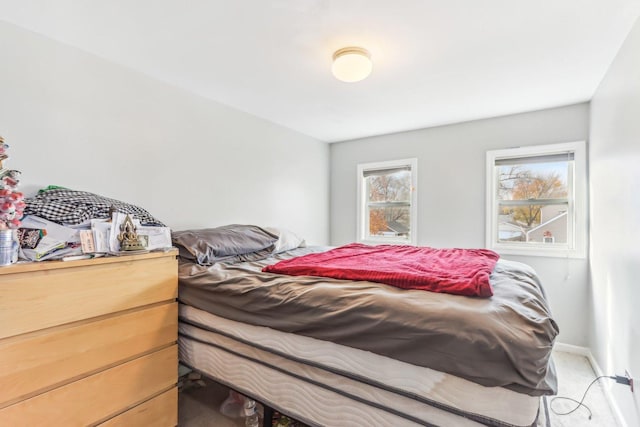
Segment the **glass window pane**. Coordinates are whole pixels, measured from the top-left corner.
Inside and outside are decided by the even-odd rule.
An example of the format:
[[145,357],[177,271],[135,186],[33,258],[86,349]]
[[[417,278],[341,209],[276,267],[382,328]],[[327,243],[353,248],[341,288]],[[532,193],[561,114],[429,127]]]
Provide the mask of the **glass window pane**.
[[382,207],[384,208],[373,207],[368,209],[369,219],[369,237],[397,239],[409,239],[410,233],[410,209],[407,205],[402,207]]
[[585,217],[586,207],[586,147],[584,141],[528,146],[487,151],[487,180],[486,215],[487,223],[486,246],[501,253],[518,255],[584,257],[586,253],[587,230]]
[[377,243],[400,244],[416,244],[416,224],[410,223],[418,218],[415,212],[416,208],[417,193],[414,189],[417,172],[417,159],[404,159],[362,164],[358,164],[358,241]]
[[368,202],[389,202],[398,201],[409,202],[411,194],[411,171],[402,170],[396,172],[380,175],[370,175],[365,178],[368,197]]
[[498,242],[504,243],[513,242],[528,242],[554,244],[567,244],[568,225],[567,205],[558,204],[548,205],[505,206],[499,204],[498,215]]
[[545,162],[538,162],[533,160],[529,163],[524,163],[520,160],[509,165],[505,160],[496,166],[498,183],[497,190],[497,200],[560,199],[568,198],[568,190],[567,186],[570,160]]

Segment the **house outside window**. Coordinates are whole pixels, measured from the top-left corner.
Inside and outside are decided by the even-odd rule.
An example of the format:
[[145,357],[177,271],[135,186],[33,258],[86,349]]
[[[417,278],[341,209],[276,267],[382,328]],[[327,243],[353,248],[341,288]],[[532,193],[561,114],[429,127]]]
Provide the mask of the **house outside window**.
[[568,143],[487,151],[487,247],[505,254],[570,257],[585,257],[587,236],[586,211],[586,151],[584,142]]
[[417,193],[416,189],[417,175],[417,158],[371,163],[359,164],[357,168],[358,196],[358,242],[381,244],[385,243],[392,244],[416,244],[417,238]]

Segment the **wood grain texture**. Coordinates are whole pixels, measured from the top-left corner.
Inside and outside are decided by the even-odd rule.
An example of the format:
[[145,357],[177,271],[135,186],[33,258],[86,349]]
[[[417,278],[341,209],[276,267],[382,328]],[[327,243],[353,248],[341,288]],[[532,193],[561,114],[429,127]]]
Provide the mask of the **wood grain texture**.
[[[93,425],[113,419],[134,408],[140,408],[127,416],[158,418],[156,404],[142,405],[175,387],[177,380],[177,269],[176,250],[167,252],[64,262],[23,263],[0,268],[0,426],[80,426]],[[170,420],[177,404],[175,393],[170,393],[159,399]]]
[[96,321],[86,322],[79,322],[68,327],[54,328],[48,330],[0,340],[0,392],[0,408],[16,401],[43,391],[69,382],[80,377],[150,351],[175,343],[177,339],[177,303],[174,302],[137,310],[118,315],[109,315]]
[[43,266],[28,272],[23,271],[26,267],[10,266],[0,270],[0,339],[37,330],[158,302],[175,300],[177,296],[177,261],[173,253],[159,255],[149,254],[126,257],[115,257],[106,261],[101,259],[61,263],[54,267]]
[[177,345],[159,351],[133,360],[15,404],[0,410],[0,426],[63,426],[67,427],[91,425],[113,417],[143,402],[155,394],[175,386],[177,379]]
[[175,248],[165,251],[156,251],[143,254],[133,255],[111,256],[89,259],[71,261],[51,260],[44,262],[20,262],[7,266],[0,267],[0,284],[2,280],[3,275],[22,273],[37,271],[49,271],[59,269],[83,266],[91,266],[121,262],[124,260],[130,261],[151,259],[156,258],[171,257],[176,258],[179,251]]
[[177,387],[171,389],[103,423],[98,425],[102,427],[125,427],[142,426],[165,427],[173,427],[177,425],[178,421],[178,411],[177,398],[178,394]]

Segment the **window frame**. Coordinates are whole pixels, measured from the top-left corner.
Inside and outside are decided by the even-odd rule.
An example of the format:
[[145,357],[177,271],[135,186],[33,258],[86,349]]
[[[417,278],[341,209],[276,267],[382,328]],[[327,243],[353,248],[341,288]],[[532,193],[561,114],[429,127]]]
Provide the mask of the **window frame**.
[[[418,163],[417,158],[409,158],[396,160],[365,163],[357,164],[357,242],[368,244],[376,244],[417,245],[417,212],[418,214],[417,183]],[[410,220],[409,239],[402,239],[387,237],[372,237],[368,235],[369,219],[367,215],[367,200],[366,182],[364,175],[365,172],[375,170],[381,170],[408,167],[409,167],[411,172],[411,185],[409,206]]]
[[[552,257],[585,258],[587,253],[587,169],[586,146],[585,141],[521,147],[486,151],[486,247],[502,254]],[[522,158],[539,156],[565,154],[573,153],[573,166],[569,169],[567,186],[573,190],[567,197],[568,206],[567,211],[568,215],[567,244],[563,245],[557,244],[524,242],[520,243],[507,243],[498,241],[498,182],[497,169],[495,164],[497,160]]]

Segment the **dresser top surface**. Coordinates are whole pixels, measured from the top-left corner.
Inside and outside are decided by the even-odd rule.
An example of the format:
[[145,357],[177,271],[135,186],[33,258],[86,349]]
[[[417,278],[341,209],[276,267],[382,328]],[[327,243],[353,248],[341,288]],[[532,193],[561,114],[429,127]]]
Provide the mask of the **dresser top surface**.
[[20,262],[7,266],[0,266],[0,278],[3,275],[37,271],[44,271],[65,268],[115,263],[135,261],[166,257],[175,257],[179,254],[176,248],[171,248],[165,251],[157,251],[140,254],[128,255],[124,254],[119,256],[107,256],[95,258],[70,261],[55,260],[38,262]]

